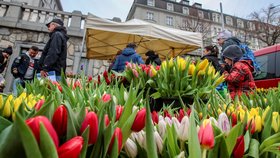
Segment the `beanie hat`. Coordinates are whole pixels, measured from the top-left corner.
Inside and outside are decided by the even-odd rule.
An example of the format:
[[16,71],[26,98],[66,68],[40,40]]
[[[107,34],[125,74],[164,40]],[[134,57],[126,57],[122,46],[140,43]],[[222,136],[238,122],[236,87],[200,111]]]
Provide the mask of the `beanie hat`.
[[227,39],[231,37],[232,37],[232,36],[231,32],[227,30],[222,30],[224,31],[219,32],[218,37],[218,39]]
[[133,48],[133,50],[136,46],[136,44],[134,43],[129,43],[129,45],[128,43],[126,47]]
[[2,51],[6,53],[10,55],[11,55],[13,51],[11,46],[8,46],[7,48]]
[[64,25],[63,21],[60,19],[54,19],[52,20],[46,24],[47,28],[50,24],[51,23],[53,23],[51,22],[56,23],[62,26]]
[[239,60],[243,55],[243,53],[241,49],[240,49],[238,45],[231,45],[227,47],[226,47],[224,51],[223,52],[223,56],[224,58],[228,58],[234,61],[234,62]]

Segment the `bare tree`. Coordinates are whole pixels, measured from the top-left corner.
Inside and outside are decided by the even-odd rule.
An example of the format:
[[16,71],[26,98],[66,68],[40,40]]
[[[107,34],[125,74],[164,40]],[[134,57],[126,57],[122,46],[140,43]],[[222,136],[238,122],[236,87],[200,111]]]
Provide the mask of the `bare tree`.
[[256,33],[257,39],[258,39],[265,43],[269,46],[276,44],[280,39],[280,9],[279,7],[275,7],[271,4],[266,8],[264,8],[259,11],[256,11],[250,14],[251,19],[252,19],[256,26]]
[[202,33],[202,40],[205,42],[207,42],[207,40],[211,32],[211,27],[210,23],[204,20],[203,20],[199,17],[189,17],[184,19],[182,24],[181,25],[180,27],[179,25],[179,29],[193,32],[198,32]]

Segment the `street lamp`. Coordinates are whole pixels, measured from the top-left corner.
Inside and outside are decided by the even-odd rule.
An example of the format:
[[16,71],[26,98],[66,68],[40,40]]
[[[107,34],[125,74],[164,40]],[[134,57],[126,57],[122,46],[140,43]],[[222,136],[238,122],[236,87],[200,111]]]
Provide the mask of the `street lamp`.
[[273,9],[279,6],[280,6],[280,4],[278,5],[277,5],[269,7],[269,9]]

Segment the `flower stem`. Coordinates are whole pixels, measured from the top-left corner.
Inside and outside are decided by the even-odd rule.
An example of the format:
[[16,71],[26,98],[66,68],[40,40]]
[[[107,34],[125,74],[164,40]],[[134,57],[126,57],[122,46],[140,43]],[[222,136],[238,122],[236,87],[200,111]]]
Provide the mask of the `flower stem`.
[[181,151],[184,151],[185,149],[185,145],[184,141],[180,141],[180,147]]
[[204,149],[203,147],[202,154],[202,158],[206,158],[207,154],[207,149]]

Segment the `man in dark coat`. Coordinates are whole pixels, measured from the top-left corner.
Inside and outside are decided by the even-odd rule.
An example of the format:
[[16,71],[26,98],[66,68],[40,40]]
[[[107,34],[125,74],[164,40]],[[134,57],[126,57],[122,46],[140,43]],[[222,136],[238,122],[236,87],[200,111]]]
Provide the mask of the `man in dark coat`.
[[157,54],[156,55],[154,51],[150,50],[144,55],[148,56],[148,58],[146,60],[145,64],[148,65],[154,63],[157,65],[161,65],[161,61],[158,55]]
[[11,56],[13,49],[12,51],[12,46],[8,46],[7,48],[3,50],[0,54],[0,73],[1,73],[5,70],[7,63],[8,58]]
[[136,44],[134,43],[129,43],[125,49],[123,50],[121,54],[117,56],[116,60],[112,68],[113,71],[120,72],[124,71],[126,63],[129,62],[135,63],[138,64],[144,64],[144,61],[143,61],[141,56],[140,55],[136,53],[135,48],[136,48]]
[[48,72],[53,71],[54,71],[56,76],[56,80],[60,80],[62,71],[65,72],[66,68],[67,48],[67,41],[69,38],[67,34],[66,28],[62,25],[64,25],[63,21],[59,19],[53,19],[52,21],[46,24],[50,33],[50,35],[49,33],[50,38],[45,47],[42,53],[42,55],[39,62],[41,71],[40,72],[42,77],[46,77],[48,76]]

